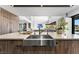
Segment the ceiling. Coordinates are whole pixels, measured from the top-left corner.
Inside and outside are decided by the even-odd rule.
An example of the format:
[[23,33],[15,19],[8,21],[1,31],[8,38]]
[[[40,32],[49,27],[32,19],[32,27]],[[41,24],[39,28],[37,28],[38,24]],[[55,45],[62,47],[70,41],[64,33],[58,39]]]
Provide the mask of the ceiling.
[[[25,16],[33,23],[35,24],[39,24],[42,23],[40,24],[50,23],[55,21],[59,19],[61,15],[62,16],[63,16],[67,13],[65,12],[68,12],[70,7],[13,7],[16,11],[17,13],[18,11],[18,15],[21,16]],[[31,21],[29,17],[26,16],[28,16],[32,16],[34,17],[31,17]],[[49,20],[48,16],[52,16]]]
[[[50,23],[55,21],[59,19],[61,15],[62,16],[65,16],[68,11],[69,11],[71,7],[13,7],[16,11],[19,16],[31,16],[35,16],[30,18],[32,19],[30,21],[35,24],[39,24],[42,23],[40,24]],[[48,16],[52,16],[49,20]],[[28,17],[26,18],[30,19]]]
[[60,19],[62,17],[60,16],[31,16],[31,17],[30,21],[34,24],[48,24],[52,22],[54,22]]
[[48,16],[32,16],[31,19],[32,23],[35,24],[43,24],[47,22],[48,20]]
[[[37,23],[46,23],[47,22],[50,23],[55,21],[59,19],[61,15],[62,16],[65,16],[66,14],[66,13],[70,12],[70,11],[75,9],[76,8],[72,8],[75,6],[69,7],[20,7],[6,6],[0,6],[1,7],[19,16],[26,16],[23,18],[26,19],[25,17],[28,16],[34,16],[36,17],[31,19],[33,20],[31,20],[34,24],[34,22]],[[48,21],[48,17],[46,16],[52,16],[49,21],[49,22]],[[26,18],[30,20],[29,17]]]
[[64,16],[65,15],[68,10],[69,12],[69,8],[71,7],[14,7],[14,8],[20,17],[21,16]]
[[68,13],[71,12],[75,9],[78,9],[78,6],[74,5],[75,6],[65,7],[54,7],[56,6],[52,7],[14,7],[10,5],[0,5],[1,8],[3,8],[12,13],[19,16],[65,16],[67,12]]

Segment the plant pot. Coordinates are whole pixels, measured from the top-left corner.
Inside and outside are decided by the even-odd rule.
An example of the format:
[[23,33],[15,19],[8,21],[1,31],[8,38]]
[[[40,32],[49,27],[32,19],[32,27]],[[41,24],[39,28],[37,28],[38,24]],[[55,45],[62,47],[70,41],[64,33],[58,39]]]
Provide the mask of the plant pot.
[[62,34],[63,30],[57,30],[57,34]]

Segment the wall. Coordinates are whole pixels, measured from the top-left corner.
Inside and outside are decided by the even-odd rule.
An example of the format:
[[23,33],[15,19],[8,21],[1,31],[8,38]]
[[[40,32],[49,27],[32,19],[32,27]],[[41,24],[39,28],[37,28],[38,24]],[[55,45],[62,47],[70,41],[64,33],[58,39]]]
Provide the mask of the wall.
[[71,38],[69,37],[72,37],[72,19],[70,18],[65,18],[65,19],[67,23],[67,25],[65,27],[65,32],[67,36],[67,37]]
[[78,14],[79,14],[79,5],[75,5],[77,6],[73,6],[73,8],[70,8],[72,9],[68,12],[68,16],[72,16]]
[[[64,19],[67,24],[63,26],[65,26],[64,33],[63,32],[62,37],[65,37],[63,38],[68,37],[69,37],[69,38],[73,36],[71,36],[72,34],[72,18],[66,17],[65,18],[64,16],[63,21]],[[59,20],[62,20],[60,19],[55,23],[57,23],[59,30],[60,28],[60,24],[63,23]],[[62,31],[58,31],[58,33],[62,33]]]
[[19,24],[18,25],[19,21],[18,19],[20,19],[15,15],[1,8],[0,9],[0,34],[5,34],[18,31],[19,26],[18,28]]

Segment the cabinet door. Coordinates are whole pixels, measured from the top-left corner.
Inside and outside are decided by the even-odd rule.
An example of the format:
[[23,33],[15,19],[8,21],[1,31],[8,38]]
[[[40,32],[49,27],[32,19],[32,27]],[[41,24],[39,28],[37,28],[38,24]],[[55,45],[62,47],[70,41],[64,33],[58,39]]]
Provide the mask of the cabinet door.
[[0,40],[0,54],[8,53],[7,52],[7,41],[5,40]]
[[70,48],[72,44],[72,42],[67,40],[58,40],[56,43],[56,53],[61,54],[71,53],[70,52]]
[[26,54],[54,54],[55,53],[54,50],[55,52],[54,48],[47,47],[41,46],[31,46],[27,47],[29,46],[24,46],[23,49],[23,53]]
[[65,52],[64,49],[64,41],[56,41],[56,49],[55,53],[60,54],[60,53],[64,53]]
[[70,49],[70,53],[75,54],[79,54],[79,40],[73,40],[72,43],[72,45]]
[[0,36],[2,33],[2,17],[0,15]]
[[1,30],[2,28],[1,23],[2,25],[1,13],[1,7],[0,10],[0,33],[1,35]]
[[10,40],[7,42],[8,44],[7,43],[8,47],[8,53],[11,54],[23,53],[22,47],[21,49],[20,46],[22,46],[22,39],[21,41],[19,40]]

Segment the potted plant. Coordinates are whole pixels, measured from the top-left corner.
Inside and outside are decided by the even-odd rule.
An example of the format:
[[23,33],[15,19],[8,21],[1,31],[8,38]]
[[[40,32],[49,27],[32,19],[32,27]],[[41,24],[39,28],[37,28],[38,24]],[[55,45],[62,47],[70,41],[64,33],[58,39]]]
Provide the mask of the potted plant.
[[57,29],[57,33],[60,34],[64,33],[65,27],[66,23],[67,24],[63,16],[62,18],[58,20]]

